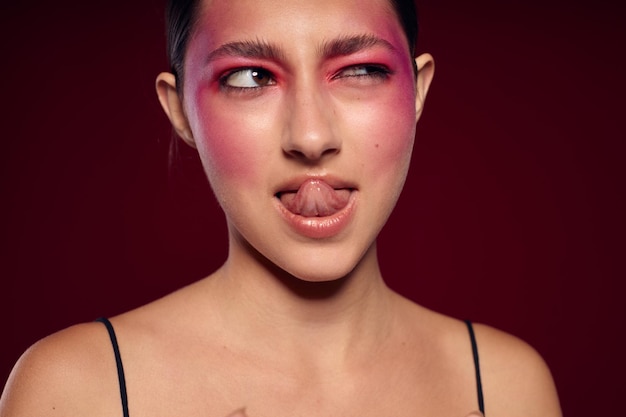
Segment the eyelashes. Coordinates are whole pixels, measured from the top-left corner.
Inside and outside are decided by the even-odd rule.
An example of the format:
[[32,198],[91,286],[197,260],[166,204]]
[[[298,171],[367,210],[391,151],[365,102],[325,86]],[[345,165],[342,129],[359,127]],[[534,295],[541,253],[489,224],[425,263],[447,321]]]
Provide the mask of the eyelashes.
[[[276,77],[268,70],[261,67],[247,67],[232,70],[220,77],[219,82],[220,86],[226,91],[250,92],[275,85],[277,84]],[[390,77],[392,73],[386,66],[374,64],[361,64],[344,67],[333,75],[330,80],[343,80],[350,84],[360,85],[377,84],[384,81]]]
[[380,65],[374,65],[366,64],[364,65],[357,65],[348,67],[338,72],[333,78],[337,79],[344,78],[362,78],[366,79],[369,78],[377,80],[386,79],[391,75],[391,71],[385,67]]

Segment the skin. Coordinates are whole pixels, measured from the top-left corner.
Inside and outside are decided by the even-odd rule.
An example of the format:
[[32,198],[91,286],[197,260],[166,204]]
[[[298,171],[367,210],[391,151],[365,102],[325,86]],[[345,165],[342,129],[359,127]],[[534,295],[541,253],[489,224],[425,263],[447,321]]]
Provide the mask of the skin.
[[[132,416],[328,417],[337,415],[362,416],[470,416],[477,407],[474,373],[468,334],[463,323],[422,308],[392,291],[384,284],[376,258],[376,236],[393,208],[406,177],[415,130],[434,71],[433,59],[427,54],[416,58],[419,74],[415,76],[399,22],[385,0],[263,1],[203,2],[202,13],[186,54],[184,87],[179,95],[172,74],[161,73],[156,81],[159,99],[178,134],[198,151],[216,195],[225,212],[229,230],[229,256],[224,266],[212,275],[155,302],[112,319],[121,346]],[[0,416],[112,416],[121,413],[116,371],[107,334],[101,323],[86,323],[66,329],[35,344],[17,363],[0,402]],[[475,325],[488,414],[495,416],[561,416],[558,401],[549,370],[534,350],[516,338],[486,326]],[[275,194],[313,178],[351,187],[354,208],[346,222],[332,234],[320,238],[301,234],[285,220]],[[242,52],[241,46],[260,41],[273,46],[273,54]],[[345,39],[376,39],[346,53]],[[251,79],[250,67],[269,71]],[[240,45],[226,54],[223,45]],[[246,91],[227,87],[257,86]]]

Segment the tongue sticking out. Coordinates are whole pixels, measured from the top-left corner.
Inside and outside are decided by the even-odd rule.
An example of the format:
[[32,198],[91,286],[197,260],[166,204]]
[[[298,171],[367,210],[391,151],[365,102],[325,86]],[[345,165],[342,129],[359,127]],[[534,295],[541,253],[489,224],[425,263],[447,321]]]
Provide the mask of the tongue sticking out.
[[278,195],[282,203],[290,212],[306,217],[323,217],[333,215],[347,205],[350,197],[351,189],[335,189],[322,180],[308,180],[302,184],[298,190],[293,192],[283,192]]

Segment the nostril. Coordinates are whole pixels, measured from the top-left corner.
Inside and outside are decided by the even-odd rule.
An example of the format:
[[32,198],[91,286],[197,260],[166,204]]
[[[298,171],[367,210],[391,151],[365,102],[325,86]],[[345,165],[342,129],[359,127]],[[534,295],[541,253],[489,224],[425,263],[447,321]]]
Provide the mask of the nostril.
[[288,156],[297,159],[307,159],[306,155],[301,151],[300,150],[292,149],[290,150],[284,150],[284,153]]
[[323,158],[331,156],[340,152],[339,148],[328,148],[320,151],[316,149],[299,150],[299,149],[284,150],[284,153],[288,156],[295,159],[313,161],[317,161]]
[[326,149],[326,150],[322,152],[322,156],[328,155],[337,154],[340,152],[340,148],[336,147],[338,148],[332,148]]

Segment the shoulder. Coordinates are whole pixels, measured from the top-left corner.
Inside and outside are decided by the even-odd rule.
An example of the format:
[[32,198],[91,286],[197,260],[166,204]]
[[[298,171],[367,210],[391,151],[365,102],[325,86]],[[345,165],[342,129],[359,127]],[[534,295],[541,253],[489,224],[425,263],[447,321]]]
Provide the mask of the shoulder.
[[8,380],[0,401],[0,417],[11,417],[45,415],[55,412],[68,417],[89,415],[94,416],[111,414],[110,407],[119,406],[119,391],[114,356],[107,331],[101,323],[86,323],[71,327],[47,337],[30,347],[17,362]]
[[[486,414],[490,416],[525,417],[533,416],[552,417],[562,417],[556,389],[549,369],[544,360],[533,347],[517,337],[483,324],[472,323],[477,345],[484,401]],[[442,363],[447,375],[445,382],[446,392],[464,393],[464,401],[474,405],[476,401],[476,387],[475,370],[467,325],[462,321],[424,308],[418,305],[409,304],[408,314],[404,316],[415,323],[409,332],[417,336],[435,351],[432,355],[438,363]]]
[[474,328],[479,354],[486,411],[491,415],[524,416],[562,416],[554,382],[547,364],[534,348],[518,338],[504,332],[482,324],[474,324]]

